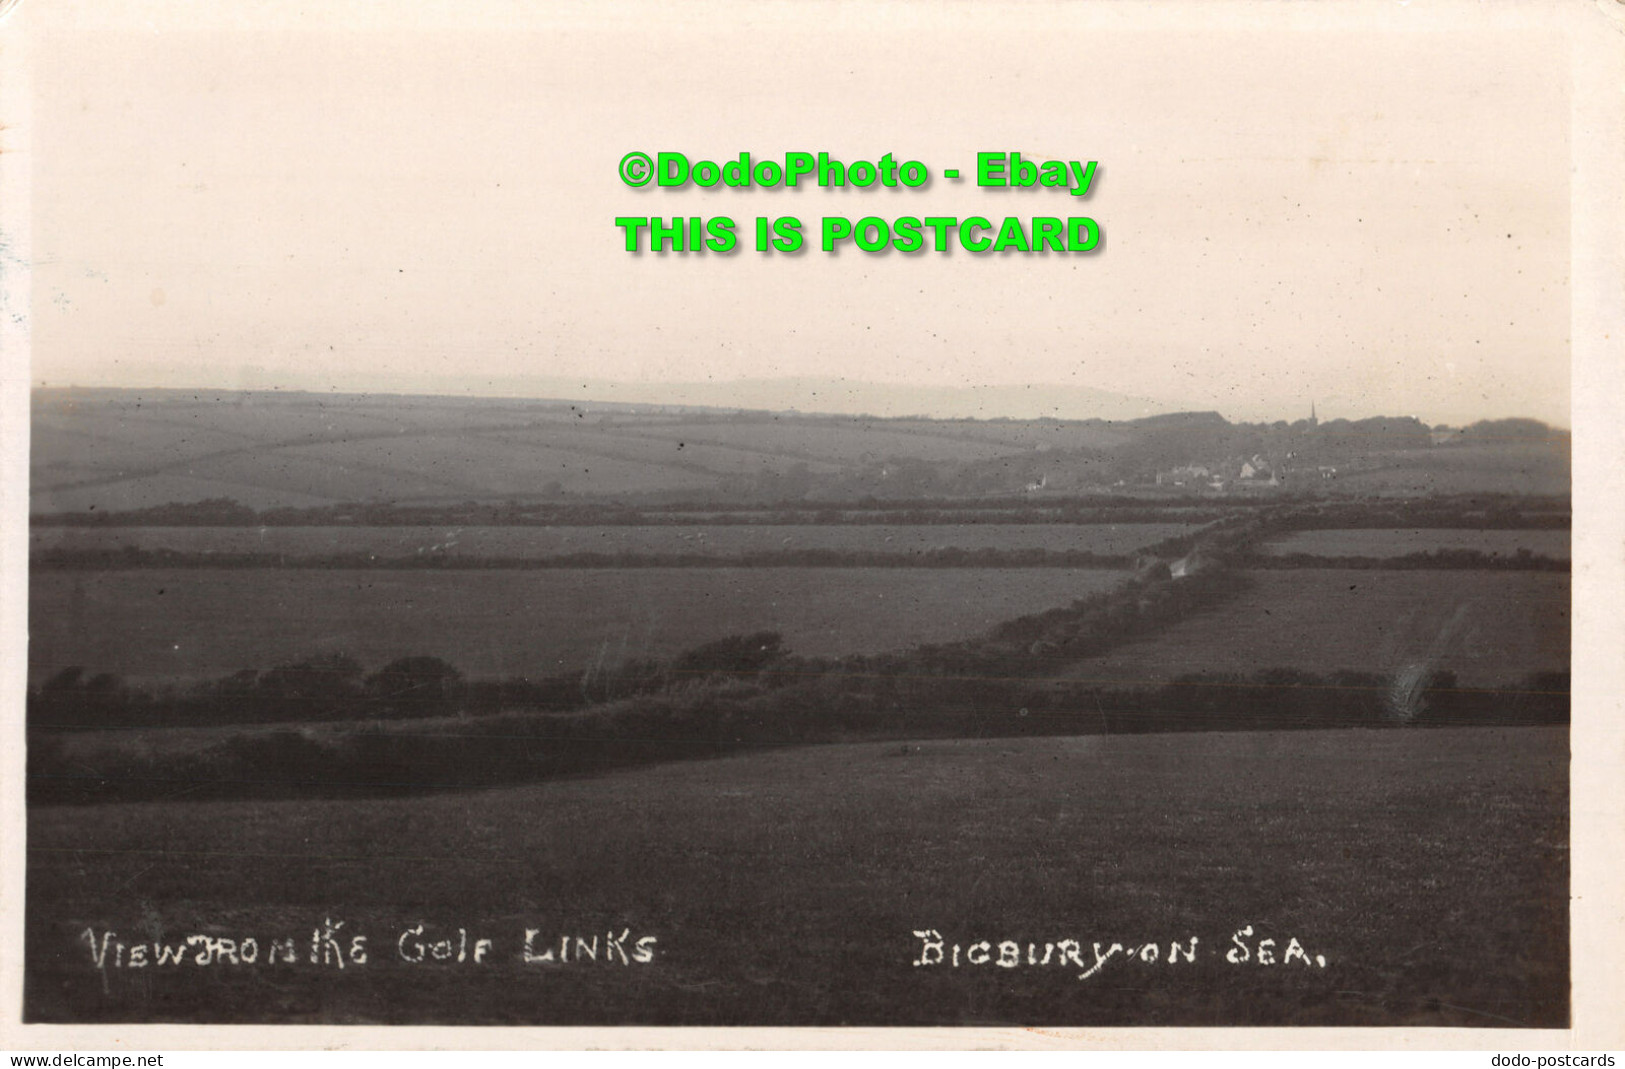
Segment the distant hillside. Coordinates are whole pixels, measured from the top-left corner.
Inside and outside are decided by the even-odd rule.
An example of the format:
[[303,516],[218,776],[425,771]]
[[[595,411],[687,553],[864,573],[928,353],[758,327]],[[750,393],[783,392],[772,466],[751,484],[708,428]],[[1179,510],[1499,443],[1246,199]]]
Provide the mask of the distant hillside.
[[1569,435],[1530,420],[1503,420],[1445,433],[1408,418],[1234,425],[1216,413],[1186,413],[1127,420],[984,420],[819,416],[634,403],[245,392],[40,390],[32,397],[32,507],[38,512],[122,511],[172,503],[229,500],[256,509],[361,502],[430,503],[593,500],[727,502],[1125,493],[1263,494],[1297,491],[1415,495],[1437,491],[1566,494],[1569,486]]
[[928,414],[937,419],[986,419],[1001,416],[1018,419],[1131,420],[1167,409],[1165,403],[1089,387],[1052,384],[953,387],[912,384],[899,385],[832,378],[796,377],[687,383],[556,382],[552,388],[518,392],[566,399],[591,398],[594,406],[606,403],[699,407],[733,410],[792,411],[803,414],[898,418]]

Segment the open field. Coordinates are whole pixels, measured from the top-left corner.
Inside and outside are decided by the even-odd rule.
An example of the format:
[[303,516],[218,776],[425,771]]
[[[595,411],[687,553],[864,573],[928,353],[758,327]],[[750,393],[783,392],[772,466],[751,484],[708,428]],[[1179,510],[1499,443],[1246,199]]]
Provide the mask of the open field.
[[1113,449],[1133,440],[1133,432],[1114,427],[1110,422],[1096,421],[1084,424],[1057,420],[999,421],[938,419],[934,420],[890,420],[887,426],[893,430],[955,436],[1042,450]]
[[1569,483],[1569,457],[1566,450],[1542,443],[1514,443],[1506,444],[1458,445],[1426,450],[1395,451],[1367,470],[1340,471],[1334,480],[1335,492],[1376,494],[1415,497],[1436,494],[1484,492],[1512,494],[1547,494],[1566,491]]
[[346,652],[373,669],[398,657],[432,653],[476,678],[526,674],[534,678],[635,658],[664,657],[728,635],[778,630],[790,650],[807,656],[870,653],[971,636],[1009,618],[1062,605],[1120,583],[1126,573],[1097,569],[665,568],[466,572],[256,568],[35,573],[30,582],[30,674],[36,681],[72,664],[136,679],[181,680],[218,677],[246,668],[266,668],[321,652]]
[[104,551],[129,547],[194,554],[278,554],[293,558],[364,553],[393,558],[429,554],[457,557],[546,557],[580,553],[677,554],[711,557],[810,550],[905,554],[947,549],[1084,551],[1102,555],[1120,555],[1197,530],[1199,525],[1178,523],[1120,524],[972,524],[550,526],[476,527],[34,527],[30,535],[31,550]]
[[1257,551],[1269,555],[1300,554],[1331,557],[1395,557],[1441,550],[1473,550],[1492,555],[1512,557],[1520,550],[1557,559],[1568,559],[1570,555],[1570,532],[1566,530],[1440,529],[1417,529],[1305,530],[1261,543]]
[[1072,666],[1067,677],[1128,682],[1163,682],[1194,672],[1248,673],[1284,666],[1318,674],[1346,669],[1388,673],[1419,663],[1455,672],[1463,685],[1509,684],[1537,671],[1568,671],[1570,647],[1570,578],[1567,574],[1421,570],[1400,572],[1336,569],[1250,572],[1251,590],[1211,610],[1183,619],[1161,632]]
[[[1567,733],[1560,729],[1462,729],[1429,731],[1260,733],[872,744],[771,751],[479,793],[349,802],[160,803],[29,810],[27,1020],[604,1024],[875,1024],[1564,1026],[1567,1020]],[[174,946],[193,933],[257,942],[259,963],[130,967],[126,950],[94,968],[84,931]],[[486,960],[403,962],[400,935],[422,922],[426,939],[491,939]],[[365,936],[366,963],[310,964],[311,930],[328,919],[345,922],[340,937]],[[1074,964],[1027,965],[1069,938],[1090,966],[1096,941],[1109,959],[1090,979]],[[963,965],[915,966],[927,928],[967,950]],[[971,946],[1013,941],[1019,966],[969,965]],[[625,930],[653,959],[622,965],[602,937]],[[526,929],[538,954],[571,936],[572,961],[523,962]],[[270,942],[292,937],[299,962],[267,964]],[[1248,962],[1227,962],[1232,934],[1250,926]],[[1168,946],[1195,938],[1196,961],[1168,963]],[[1156,963],[1111,951],[1157,943]],[[1258,964],[1261,939],[1274,939],[1274,965]],[[1284,960],[1294,938],[1309,960]],[[594,940],[595,962],[572,940]]]
[[369,500],[465,501],[568,494],[706,493],[726,479],[804,471],[825,475],[890,460],[949,464],[990,460],[1031,451],[1035,442],[1004,442],[955,431],[956,424],[888,429],[884,421],[851,418],[674,416],[613,406],[580,407],[564,403],[490,399],[333,397],[228,393],[194,397],[169,391],[85,394],[66,391],[37,396],[33,414],[32,491],[36,511],[118,510],[224,497],[258,508]]
[[[759,419],[655,426],[639,433],[672,441],[761,449],[768,442],[774,452],[814,461],[846,463],[900,459],[935,461],[985,460],[1027,452],[1031,445],[983,439],[956,433],[952,424],[939,429],[925,423],[915,423],[905,431],[890,429],[888,422],[854,419],[813,422],[791,418],[768,416]],[[830,432],[838,423],[839,433]]]

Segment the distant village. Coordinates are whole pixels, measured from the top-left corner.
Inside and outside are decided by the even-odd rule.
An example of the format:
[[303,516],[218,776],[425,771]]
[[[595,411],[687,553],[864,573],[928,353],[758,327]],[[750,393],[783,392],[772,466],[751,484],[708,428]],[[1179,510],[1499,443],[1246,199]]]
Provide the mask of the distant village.
[[[1545,437],[1550,428],[1524,420],[1476,424],[1471,429],[1439,425],[1430,428],[1414,420],[1332,421],[1322,425],[1312,405],[1310,417],[1290,424],[1283,422],[1253,428],[1265,431],[1261,448],[1237,448],[1235,440],[1208,443],[1205,457],[1201,446],[1194,447],[1192,456],[1149,466],[1141,471],[1114,479],[1110,486],[1125,489],[1159,488],[1172,491],[1221,494],[1258,492],[1287,487],[1302,489],[1391,463],[1393,449],[1427,450],[1436,447],[1521,437]],[[1049,474],[1041,474],[1024,486],[1032,495],[1058,487]]]

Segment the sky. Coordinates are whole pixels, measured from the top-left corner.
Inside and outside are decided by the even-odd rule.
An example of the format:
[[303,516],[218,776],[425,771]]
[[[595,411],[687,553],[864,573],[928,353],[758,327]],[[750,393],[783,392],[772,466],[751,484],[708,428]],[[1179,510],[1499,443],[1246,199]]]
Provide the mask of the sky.
[[[32,158],[32,381],[37,385],[151,386],[618,397],[704,396],[707,400],[948,414],[960,389],[983,416],[1122,414],[1099,390],[1146,410],[1215,409],[1234,419],[1414,415],[1434,424],[1516,415],[1569,424],[1571,108],[1564,35],[1519,4],[1496,17],[1468,5],[1323,5],[1324,19],[1270,5],[848,3],[535,5],[522,12],[495,2],[381,18],[377,5],[339,5],[323,20],[276,5],[244,5],[232,18],[165,17],[166,5],[29,5],[33,99],[25,150]],[[974,216],[1089,215],[1105,237],[1091,255],[889,255],[627,254],[615,216],[732,216],[748,244],[754,216]],[[618,160],[633,149],[717,160],[823,150],[840,159],[917,158],[935,174],[926,190],[633,190],[618,180]],[[1091,196],[990,190],[941,177],[947,167],[972,175],[979,150],[1099,164]]]

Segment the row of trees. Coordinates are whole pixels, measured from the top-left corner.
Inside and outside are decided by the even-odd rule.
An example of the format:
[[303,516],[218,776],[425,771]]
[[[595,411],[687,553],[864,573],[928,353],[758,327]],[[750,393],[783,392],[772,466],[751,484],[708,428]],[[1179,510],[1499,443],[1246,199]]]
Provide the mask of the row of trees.
[[1357,501],[1320,501],[1299,503],[1280,514],[1283,530],[1420,528],[1485,530],[1490,529],[1539,529],[1568,530],[1571,526],[1570,502],[1565,498],[1529,497],[1498,495],[1457,495],[1377,502]]
[[189,687],[149,690],[106,673],[89,675],[80,667],[65,668],[28,694],[27,712],[29,729],[61,732],[112,728],[419,719],[455,716],[486,716],[513,709],[562,713],[718,677],[755,676],[788,656],[777,632],[727,637],[692,649],[670,661],[640,660],[532,680],[522,676],[496,680],[469,680],[454,666],[437,657],[421,655],[398,659],[369,675],[355,659],[340,653],[324,654],[263,671],[251,669]]
[[868,683],[831,671],[775,689],[758,680],[732,678],[635,695],[576,716],[552,719],[511,712],[475,720],[410,724],[372,721],[320,729],[285,727],[242,731],[200,750],[155,752],[135,747],[74,755],[64,734],[30,733],[28,759],[29,800],[38,803],[76,803],[168,798],[370,794],[477,788],[769,746],[863,740],[1350,728],[1558,725],[1568,723],[1569,678],[1559,673],[1533,677],[1519,686],[1494,690],[1460,688],[1449,675],[1435,672],[1397,694],[1394,681],[1373,673],[1343,672],[1325,676],[1280,669],[1247,676],[1193,675],[1164,685],[1121,688],[987,679],[971,690],[962,679],[891,675]]
[[361,504],[254,510],[226,497],[121,511],[49,513],[32,516],[34,526],[109,527],[550,526],[779,525],[841,525],[864,524],[931,525],[977,523],[1146,523],[1170,521],[1170,509],[1180,514],[1177,519],[1216,519],[1233,508],[1197,500],[1153,503],[1136,496],[1093,494],[1080,496],[1046,498],[1043,508],[1010,496],[924,496],[903,503],[870,495],[826,500],[786,497],[748,505],[709,501],[631,505],[608,501],[557,503],[472,501],[445,505]]
[[133,686],[110,674],[87,675],[81,667],[69,667],[51,677],[28,696],[28,725],[52,731],[115,727],[291,721],[320,721],[385,717],[445,715],[456,710],[463,699],[465,682],[459,669],[433,656],[411,656],[394,661],[367,675],[360,663],[345,654],[326,654],[262,671],[249,669],[194,687],[153,691]]
[[[460,526],[579,526],[900,524],[923,525],[978,523],[1148,523],[1178,521],[1205,522],[1242,509],[1297,503],[1315,504],[1296,515],[1301,527],[1366,527],[1567,528],[1569,503],[1566,497],[1494,494],[1435,495],[1409,500],[1347,500],[1285,490],[1267,501],[1229,499],[1221,505],[1201,496],[1148,499],[1131,494],[1047,491],[1040,504],[1019,491],[1026,482],[1064,466],[1052,452],[1024,460],[1019,481],[1004,492],[944,488],[899,499],[897,494],[852,493],[827,497],[757,491],[747,503],[703,499],[629,504],[609,500],[468,502],[431,505],[376,503],[257,510],[223,498],[121,511],[48,513],[31,516],[33,526],[115,527]],[[1165,468],[1192,460],[1180,446],[1145,462]]]

